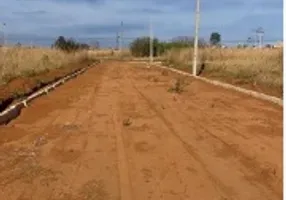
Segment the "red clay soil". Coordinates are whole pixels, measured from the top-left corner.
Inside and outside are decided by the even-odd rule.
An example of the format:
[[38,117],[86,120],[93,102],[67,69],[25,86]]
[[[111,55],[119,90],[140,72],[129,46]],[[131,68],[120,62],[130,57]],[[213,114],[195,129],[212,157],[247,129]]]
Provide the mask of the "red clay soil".
[[199,199],[206,200],[251,200],[282,199],[282,108],[233,91],[223,89],[189,78],[185,79],[184,91],[180,94],[168,92],[178,75],[156,69],[148,69],[124,62],[106,62],[90,70],[72,81],[68,82],[49,94],[36,100],[15,120],[8,125],[0,127],[0,191],[1,199],[18,200],[108,200],[144,200],[148,199],[155,200]]
[[58,78],[64,77],[66,75],[76,70],[83,68],[92,63],[92,61],[85,61],[81,63],[76,63],[71,65],[41,73],[34,76],[28,77],[19,77],[12,80],[8,83],[0,86],[0,107],[1,105],[1,101],[2,103],[12,98],[17,98],[17,95],[24,95],[31,92],[35,89],[39,89],[41,83],[41,85],[43,85],[53,81]]

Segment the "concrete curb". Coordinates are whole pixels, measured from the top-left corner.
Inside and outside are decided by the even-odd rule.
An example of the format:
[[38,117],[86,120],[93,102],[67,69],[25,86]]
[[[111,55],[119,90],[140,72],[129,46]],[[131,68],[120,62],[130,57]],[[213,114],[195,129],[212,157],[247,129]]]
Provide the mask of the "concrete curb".
[[218,81],[208,79],[203,77],[195,76],[194,76],[191,74],[183,71],[168,67],[159,65],[153,65],[153,66],[168,70],[187,76],[192,77],[205,82],[228,89],[230,89],[246,94],[256,98],[259,99],[274,103],[282,107],[283,107],[283,99],[278,98],[273,96],[268,95],[254,91],[246,89],[229,84]]
[[[267,101],[278,105],[282,107],[283,107],[283,99],[278,98],[273,96],[268,95],[254,91],[246,89],[229,84],[214,80],[211,80],[203,77],[195,76],[194,76],[191,74],[180,70],[165,66],[162,66],[162,62],[158,61],[157,64],[153,64],[152,67],[160,67],[158,68],[169,70],[174,72],[180,74],[187,76],[192,77],[210,84],[222,87],[228,89],[230,89],[246,94],[261,100]],[[142,62],[138,61],[137,63],[145,63],[147,66],[147,68],[151,68],[150,67],[148,62]]]
[[0,113],[0,125],[4,125],[8,124],[11,120],[15,119],[16,117],[20,115],[22,109],[28,106],[28,103],[41,96],[48,93],[69,80],[76,77],[81,74],[83,73],[92,66],[90,66],[75,71],[70,74],[69,74],[57,81],[44,87],[41,89],[30,95],[22,101],[10,106],[6,109]]

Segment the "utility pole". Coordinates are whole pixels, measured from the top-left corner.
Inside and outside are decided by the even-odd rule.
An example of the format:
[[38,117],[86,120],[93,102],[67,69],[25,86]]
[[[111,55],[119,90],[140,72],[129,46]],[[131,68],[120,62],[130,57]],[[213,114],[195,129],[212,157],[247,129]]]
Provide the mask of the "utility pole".
[[149,35],[150,42],[149,49],[150,47],[149,52],[149,61],[150,67],[153,62],[153,35],[152,24],[152,20],[150,16],[149,29],[149,33],[150,37]]
[[5,61],[6,47],[7,49],[6,44],[5,31],[6,23],[2,23],[3,35],[3,51],[4,55],[3,56],[3,65],[1,74],[3,78],[4,74],[5,75],[6,68],[5,63]]
[[116,34],[116,50],[120,49],[119,48],[119,39],[120,37],[118,31]]
[[122,52],[123,40],[123,21],[121,21],[120,32],[120,48],[119,46],[120,54]]
[[5,32],[6,23],[2,23],[3,37],[3,47],[7,46],[6,45],[6,41]]
[[258,46],[259,42],[258,36],[255,30],[255,47],[256,47],[260,46],[259,45]]
[[195,30],[194,41],[194,45],[193,62],[193,75],[196,76],[197,74],[197,66],[198,50],[198,39],[199,31],[200,15],[200,0],[196,0],[196,4],[195,19]]
[[256,31],[256,29],[251,29],[251,32],[253,40],[253,47],[257,47],[257,43],[258,41]]

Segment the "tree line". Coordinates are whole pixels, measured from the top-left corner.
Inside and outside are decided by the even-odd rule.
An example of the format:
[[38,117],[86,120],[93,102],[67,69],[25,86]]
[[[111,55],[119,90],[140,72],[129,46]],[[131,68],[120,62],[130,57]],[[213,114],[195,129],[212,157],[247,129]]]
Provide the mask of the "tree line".
[[[52,48],[58,49],[66,52],[69,53],[81,50],[87,50],[91,48],[91,46],[85,43],[80,43],[71,38],[67,39],[63,36],[59,36],[54,43],[53,45],[52,43]],[[99,48],[99,44],[97,43],[92,47],[95,48]]]
[[[153,39],[153,56],[158,56],[171,49],[178,48],[182,48],[193,47],[194,45],[194,37],[181,36],[180,37],[176,37],[171,40],[172,41],[166,42],[160,41],[156,38]],[[149,56],[150,52],[150,37],[142,37],[135,39],[130,45],[130,50],[133,56],[140,57],[144,57]],[[220,46],[221,39],[221,35],[217,32],[213,32],[210,36],[210,38],[209,43],[204,40],[205,39],[199,39],[198,42],[198,46],[201,48],[209,46]]]
[[[153,51],[154,55],[152,56],[157,56],[162,54],[167,51],[174,48],[185,48],[194,46],[194,38],[186,36],[181,36],[173,38],[170,42],[159,41],[156,37],[153,40]],[[80,43],[71,38],[67,39],[63,36],[59,36],[52,45],[52,48],[58,49],[63,51],[69,53],[75,52],[81,50],[87,50],[91,48],[88,44],[84,43]],[[130,45],[130,50],[133,56],[142,57],[149,56],[150,46],[150,37],[139,37],[133,41]],[[203,39],[198,39],[198,44],[201,48],[209,45],[216,46],[220,46],[221,37],[219,33],[215,32],[211,34],[209,44]],[[96,45],[95,43],[95,48],[99,48],[98,42]]]

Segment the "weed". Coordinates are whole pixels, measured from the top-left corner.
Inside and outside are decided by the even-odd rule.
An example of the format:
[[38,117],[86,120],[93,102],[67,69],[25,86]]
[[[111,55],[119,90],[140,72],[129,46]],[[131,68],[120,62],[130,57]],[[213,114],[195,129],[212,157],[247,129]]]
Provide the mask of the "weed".
[[4,83],[8,83],[17,77],[14,77],[16,76],[11,73],[7,73],[2,76],[2,80]]
[[[259,83],[263,88],[267,87],[278,91],[282,91],[283,84],[283,49],[232,49],[234,48],[226,49],[221,49],[201,48],[198,63],[198,71],[200,75],[203,71],[204,76],[210,77],[225,81],[246,84],[254,84]],[[182,69],[191,72],[192,54],[189,49],[182,49],[172,49],[165,54],[165,61],[163,62],[170,66]],[[282,96],[282,92],[276,95]]]
[[32,77],[36,75],[37,74],[36,71],[32,70],[24,70],[22,73],[24,77]]
[[153,82],[158,82],[159,81],[158,77],[152,77],[151,80]]
[[167,75],[169,74],[167,70],[162,70],[161,75],[165,76],[169,76]]
[[185,84],[184,80],[180,78],[177,78],[175,82],[173,84],[168,90],[168,92],[178,93],[182,93],[184,91],[183,87],[184,89]]
[[132,123],[130,118],[126,118],[128,119],[124,119],[123,122],[123,126],[130,126]]
[[13,94],[14,98],[18,98],[23,97],[26,93],[27,92],[23,89],[19,89],[21,88],[17,89],[14,91],[14,96]]

